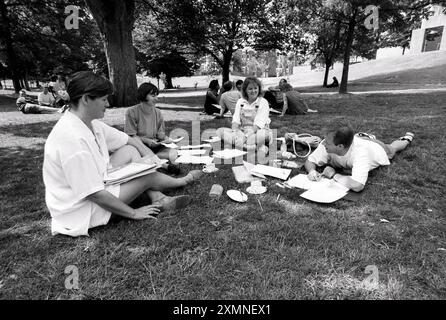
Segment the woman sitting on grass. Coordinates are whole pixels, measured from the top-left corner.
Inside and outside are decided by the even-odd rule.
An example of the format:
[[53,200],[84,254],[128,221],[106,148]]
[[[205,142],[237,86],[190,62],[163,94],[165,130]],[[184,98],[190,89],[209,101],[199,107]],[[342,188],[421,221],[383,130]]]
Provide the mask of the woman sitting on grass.
[[[173,161],[179,156],[176,150],[165,147],[160,143],[171,143],[170,139],[166,137],[164,120],[161,111],[156,108],[157,97],[159,93],[158,87],[150,83],[142,83],[138,89],[138,96],[139,104],[127,109],[125,113],[125,126],[124,131],[130,136],[136,136],[160,158],[163,159],[169,159]],[[177,174],[179,173],[179,168],[172,164],[167,167],[169,172]]]
[[297,91],[295,91],[291,85],[285,82],[279,85],[280,90],[283,96],[283,107],[282,112],[280,116],[284,116],[285,114],[294,115],[302,115],[308,113],[314,113],[319,111],[310,109],[307,104],[302,98],[301,94]]
[[242,98],[239,99],[236,105],[232,122],[232,129],[226,128],[221,128],[217,130],[217,134],[225,143],[234,144],[236,148],[243,149],[250,151],[257,150],[265,155],[269,152],[265,144],[271,139],[272,134],[269,128],[270,121],[269,114],[269,107],[268,103],[262,96],[262,85],[259,79],[252,77],[247,77],[243,83],[242,88]]
[[218,82],[218,80],[214,79],[209,83],[209,87],[207,91],[205,101],[204,108],[204,112],[209,115],[213,115],[215,113],[220,113],[219,100],[219,92],[220,86]]
[[[109,105],[106,97],[114,91],[111,82],[106,79],[91,72],[83,71],[74,75],[68,86],[71,107],[58,121],[49,135],[45,145],[43,169],[43,178],[45,186],[45,199],[52,218],[52,234],[64,234],[72,236],[88,235],[89,228],[108,224],[112,214],[138,220],[150,218],[156,215],[162,210],[184,208],[191,200],[189,196],[168,197],[159,191],[182,187],[194,181],[201,175],[201,171],[192,171],[185,177],[176,179],[158,172],[139,177],[119,185],[104,186],[104,178],[108,170],[132,162],[141,161],[141,157],[149,159],[155,156],[137,137],[132,137],[98,120],[103,117],[106,109]],[[146,193],[152,201],[152,205],[134,209],[128,205],[141,193]]]

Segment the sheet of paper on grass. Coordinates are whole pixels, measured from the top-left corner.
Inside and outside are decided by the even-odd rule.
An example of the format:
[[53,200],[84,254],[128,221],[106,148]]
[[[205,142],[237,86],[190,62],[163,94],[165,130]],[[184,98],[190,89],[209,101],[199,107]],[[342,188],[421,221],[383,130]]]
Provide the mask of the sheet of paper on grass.
[[181,146],[180,148],[181,150],[194,149],[209,148],[213,147],[209,144],[202,144],[200,145],[193,145]]
[[191,150],[179,150],[178,152],[178,156],[187,156],[198,155],[202,155],[206,153],[206,150],[202,149],[195,149]]
[[221,151],[213,151],[213,156],[217,158],[224,159],[230,159],[239,157],[244,155],[248,153],[246,152],[241,150],[235,149],[225,149]]
[[285,169],[279,168],[263,165],[258,164],[251,170],[251,174],[253,174],[258,173],[263,175],[270,176],[283,180],[286,180],[289,176],[292,170],[290,169]]
[[185,137],[181,137],[174,139],[170,139],[172,143],[177,143],[183,140],[184,138]]
[[236,166],[232,167],[232,170],[235,178],[238,183],[249,183],[253,181],[259,181],[263,180],[262,178],[251,175],[244,165],[240,165],[242,166]]
[[262,179],[266,179],[266,177],[262,174],[254,172],[253,171],[255,165],[245,161],[243,161],[243,164],[246,170],[252,175],[258,177]]
[[281,114],[281,112],[272,108],[271,108],[268,110],[272,113],[279,114]]
[[175,160],[176,163],[191,164],[209,164],[213,162],[213,158],[212,158],[208,156],[200,156],[188,155],[185,155],[181,156]]
[[330,181],[319,186],[314,187],[303,193],[299,195],[308,200],[321,203],[331,203],[336,201],[342,198],[347,194],[349,189],[344,186],[333,180],[328,180]]
[[104,179],[105,184],[107,185],[121,183],[125,181],[128,181],[137,177],[151,173],[155,172],[158,166],[156,164],[140,163],[130,163],[130,164],[114,169],[110,170],[106,175]]

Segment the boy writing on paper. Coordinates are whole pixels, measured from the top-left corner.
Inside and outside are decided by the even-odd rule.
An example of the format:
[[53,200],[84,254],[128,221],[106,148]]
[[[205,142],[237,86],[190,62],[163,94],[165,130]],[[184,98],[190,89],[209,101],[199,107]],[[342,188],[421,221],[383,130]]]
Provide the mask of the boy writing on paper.
[[[367,180],[369,171],[381,166],[390,164],[390,160],[394,157],[396,153],[403,150],[412,142],[414,135],[409,132],[404,136],[395,141],[390,144],[386,144],[374,138],[374,136],[362,133],[354,134],[353,130],[347,126],[343,126],[334,131],[329,133],[314,152],[310,155],[305,163],[305,168],[308,173],[308,178],[313,181],[318,181],[322,176],[333,179],[351,190],[358,192],[362,191]],[[336,173],[335,168],[340,169],[344,169],[346,173],[351,171],[351,175],[342,174]],[[327,165],[321,175],[316,171],[316,167]]]

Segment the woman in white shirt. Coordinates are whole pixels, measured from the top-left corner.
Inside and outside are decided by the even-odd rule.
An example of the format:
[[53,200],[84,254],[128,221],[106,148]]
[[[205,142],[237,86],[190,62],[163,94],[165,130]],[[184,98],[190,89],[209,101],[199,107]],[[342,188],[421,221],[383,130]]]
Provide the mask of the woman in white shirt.
[[[88,235],[88,229],[107,224],[112,213],[125,217],[138,220],[154,217],[163,209],[167,210],[185,207],[190,201],[190,196],[168,197],[160,192],[166,189],[181,187],[190,183],[200,176],[199,171],[192,171],[185,177],[176,179],[157,172],[134,179],[120,185],[104,186],[104,178],[108,169],[139,160],[143,157],[157,159],[155,155],[137,138],[132,137],[98,120],[103,117],[106,109],[109,105],[107,98],[113,91],[112,84],[106,79],[91,72],[85,71],[76,73],[67,88],[70,99],[70,110],[65,113],[51,131],[45,145],[43,169],[43,178],[46,190],[45,199],[52,218],[52,234],[64,234],[72,236]],[[127,205],[144,192],[152,199],[152,205],[134,209]]]
[[226,128],[221,128],[217,130],[217,134],[225,143],[234,144],[236,148],[243,149],[250,151],[256,150],[267,153],[269,149],[264,145],[270,141],[272,134],[269,125],[271,121],[269,117],[269,107],[268,103],[262,96],[262,85],[259,79],[252,77],[247,77],[243,83],[242,88],[242,97],[237,102],[234,113],[232,123],[232,129]]

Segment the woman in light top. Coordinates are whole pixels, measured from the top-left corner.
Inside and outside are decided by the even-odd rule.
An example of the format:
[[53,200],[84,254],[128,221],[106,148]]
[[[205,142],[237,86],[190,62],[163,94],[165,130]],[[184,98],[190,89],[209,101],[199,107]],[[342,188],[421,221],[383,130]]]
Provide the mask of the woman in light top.
[[269,125],[271,121],[269,117],[269,107],[268,103],[262,96],[262,85],[259,79],[255,77],[247,77],[243,83],[242,88],[242,98],[239,99],[236,105],[232,121],[232,129],[226,128],[221,128],[217,130],[217,134],[225,143],[234,144],[236,148],[243,149],[250,151],[255,150],[264,152],[267,155],[268,149],[265,145],[271,138],[272,134]]
[[[72,236],[87,235],[90,228],[107,224],[112,213],[135,220],[146,219],[158,214],[161,209],[175,209],[184,207],[191,201],[189,196],[168,197],[159,192],[168,189],[182,187],[192,182],[201,175],[201,171],[192,171],[185,177],[176,179],[157,172],[142,176],[121,184],[106,186],[103,181],[109,170],[131,162],[146,160],[155,162],[155,155],[138,138],[132,137],[97,120],[103,118],[106,109],[109,105],[107,98],[113,91],[112,84],[106,79],[91,72],[84,71],[75,74],[69,83],[67,92],[70,97],[70,109],[61,117],[52,130],[45,144],[43,170],[43,178],[45,186],[45,199],[52,218],[52,234],[64,234]],[[135,209],[128,205],[138,196],[145,192],[150,198],[153,204]]]

